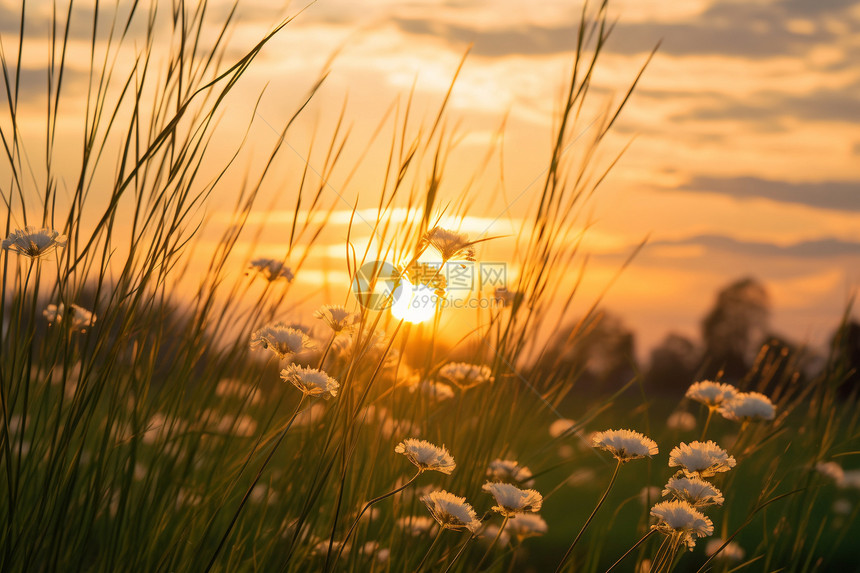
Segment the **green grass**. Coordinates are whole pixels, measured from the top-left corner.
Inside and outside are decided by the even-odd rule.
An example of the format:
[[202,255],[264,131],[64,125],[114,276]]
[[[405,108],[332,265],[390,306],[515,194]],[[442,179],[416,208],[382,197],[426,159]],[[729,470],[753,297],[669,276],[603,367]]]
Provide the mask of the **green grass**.
[[[636,377],[620,392],[577,386],[577,373],[558,369],[535,343],[548,328],[572,343],[587,334],[601,300],[573,328],[560,325],[578,290],[559,279],[561,267],[585,267],[572,226],[612,165],[599,167],[594,157],[630,94],[596,121],[587,141],[576,143],[593,72],[609,32],[605,4],[584,10],[572,72],[529,236],[517,237],[518,294],[507,308],[482,314],[478,335],[451,348],[437,341],[438,320],[420,329],[355,304],[347,284],[337,295],[359,313],[357,325],[328,350],[332,335],[319,320],[310,325],[318,347],[295,358],[298,363],[322,368],[341,385],[332,400],[309,399],[278,377],[282,364],[267,351],[249,349],[250,334],[274,320],[301,321],[289,311],[293,285],[240,274],[247,262],[236,247],[258,198],[283,156],[283,137],[294,123],[291,117],[263,164],[249,171],[205,275],[192,277],[186,269],[195,256],[196,210],[207,205],[246,142],[238,142],[225,164],[211,165],[209,148],[225,101],[271,37],[290,30],[284,20],[233,61],[225,48],[232,16],[213,40],[205,37],[206,5],[177,2],[171,15],[138,5],[122,16],[103,8],[92,13],[91,79],[81,126],[82,150],[71,179],[55,165],[73,159],[57,138],[56,122],[64,112],[63,76],[69,32],[64,14],[54,14],[44,134],[24,134],[19,125],[21,56],[30,46],[24,5],[16,51],[1,53],[5,92],[3,187],[7,235],[26,224],[56,228],[68,237],[68,245],[38,260],[3,251],[1,319],[0,571],[413,571],[423,560],[426,570],[472,571],[481,562],[488,545],[461,532],[406,534],[396,520],[429,514],[418,497],[431,488],[466,497],[486,524],[502,525],[490,495],[481,490],[491,460],[513,458],[533,471],[549,532],[509,546],[496,542],[482,568],[495,571],[552,571],[596,505],[616,464],[608,454],[591,448],[576,434],[551,439],[548,428],[560,415],[578,420],[577,432],[629,427],[656,439],[661,454],[621,466],[617,481],[573,552],[568,570],[603,572],[649,530],[648,506],[638,499],[643,486],[661,487],[674,472],[665,463],[672,446],[699,438],[705,413],[688,433],[666,428],[665,421],[683,397],[656,394]],[[798,378],[793,356],[767,356],[738,385],[743,389],[765,391],[777,405],[777,419],[746,426],[735,444],[724,440],[741,426],[716,418],[707,432],[737,457],[737,468],[713,480],[726,496],[726,505],[708,510],[718,536],[735,538],[746,551],[746,559],[731,566],[712,561],[715,570],[845,571],[856,563],[857,490],[840,489],[813,469],[820,460],[856,465],[858,442],[856,398],[837,398],[846,373],[835,356],[815,378]],[[438,193],[454,137],[446,122],[446,97],[432,123],[411,136],[409,106],[398,107],[374,226],[379,252],[344,246],[351,276],[367,260],[408,261],[426,248],[420,239],[446,209]],[[305,171],[288,182],[297,202],[286,260],[298,276],[305,261],[291,251],[301,246],[307,258],[326,226],[325,178],[316,186]],[[417,436],[448,448],[458,465],[450,476],[427,470],[401,492],[374,503],[339,556],[338,546],[366,502],[406,484],[416,469],[393,449],[401,440]],[[441,366],[456,359],[488,365],[495,379],[438,403],[406,388],[411,375],[438,380]],[[86,306],[99,318],[84,334],[64,322],[49,327],[41,311],[58,303]],[[617,569],[629,570],[657,553],[661,536],[653,535]],[[679,554],[676,570],[697,571],[706,563],[703,538],[693,552]],[[330,141],[323,176],[336,168],[344,142],[339,128]],[[414,209],[419,215],[401,226],[386,217],[394,206]],[[832,512],[833,501],[844,496],[854,508],[848,516]],[[136,45],[136,61],[113,59],[118,49]],[[155,45],[170,47],[167,60],[151,57]],[[351,238],[365,232],[354,219]]]

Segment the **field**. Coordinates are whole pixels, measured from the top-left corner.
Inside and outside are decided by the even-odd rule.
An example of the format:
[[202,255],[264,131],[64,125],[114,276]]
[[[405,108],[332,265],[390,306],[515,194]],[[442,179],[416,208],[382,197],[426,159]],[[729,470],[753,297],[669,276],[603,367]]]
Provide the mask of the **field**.
[[[343,264],[351,280],[328,290],[333,298],[311,315],[295,311],[296,280],[331,221],[328,188],[301,171],[285,184],[296,199],[292,222],[282,230],[290,246],[280,259],[263,258],[235,247],[250,234],[248,220],[286,149],[281,138],[248,173],[235,193],[232,219],[220,228],[197,217],[217,196],[218,186],[247,140],[224,159],[209,148],[225,103],[271,38],[290,27],[286,19],[240,55],[226,49],[231,20],[213,38],[201,32],[205,9],[176,2],[170,28],[147,6],[101,16],[111,22],[111,45],[137,54],[119,62],[93,48],[86,111],[79,115],[82,146],[64,180],[55,169],[73,155],[54,143],[63,111],[64,27],[55,13],[43,134],[28,141],[16,116],[24,35],[3,35],[2,63],[6,97],[3,120],[2,194],[6,210],[2,258],[0,484],[0,571],[578,571],[859,571],[860,445],[857,375],[836,337],[830,354],[810,369],[800,352],[769,342],[740,376],[720,368],[705,381],[704,367],[678,390],[655,386],[636,370],[618,384],[596,384],[562,349],[580,349],[601,321],[600,299],[578,321],[563,320],[579,285],[562,280],[562,269],[586,266],[575,226],[614,163],[597,167],[598,150],[628,101],[603,112],[582,142],[583,108],[611,23],[603,6],[583,13],[572,70],[531,223],[508,263],[518,271],[506,289],[478,288],[474,331],[454,341],[439,334],[457,272],[482,262],[481,249],[498,237],[468,235],[442,221],[469,216],[474,197],[446,203],[437,194],[453,145],[443,100],[436,116],[415,132],[406,129],[410,107],[397,108],[383,188],[375,192],[373,220],[352,209],[351,232],[371,230],[374,242],[343,244]],[[344,134],[331,136],[324,175],[337,163]],[[204,230],[220,237],[213,252],[202,252],[196,240]],[[142,34],[135,44],[125,38],[130,29]]]

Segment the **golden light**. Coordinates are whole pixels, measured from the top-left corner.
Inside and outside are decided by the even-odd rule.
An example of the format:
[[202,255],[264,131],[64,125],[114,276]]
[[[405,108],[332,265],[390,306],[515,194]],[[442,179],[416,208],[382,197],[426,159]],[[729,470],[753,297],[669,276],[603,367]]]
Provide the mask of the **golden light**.
[[397,318],[412,323],[421,323],[434,317],[437,307],[438,297],[434,290],[423,284],[414,285],[404,278],[399,283],[393,294],[394,302],[391,307],[391,313]]

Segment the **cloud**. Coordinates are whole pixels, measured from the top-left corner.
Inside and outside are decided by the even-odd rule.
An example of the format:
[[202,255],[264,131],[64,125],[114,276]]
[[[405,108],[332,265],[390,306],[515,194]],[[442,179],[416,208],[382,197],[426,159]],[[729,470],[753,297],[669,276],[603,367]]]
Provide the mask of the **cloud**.
[[576,43],[576,28],[572,26],[554,28],[544,26],[530,25],[490,30],[482,30],[468,25],[452,24],[421,19],[394,18],[393,23],[406,34],[439,37],[453,43],[475,43],[471,52],[482,56],[533,55],[553,54],[574,50]]
[[684,247],[693,246],[703,248],[707,251],[719,251],[741,256],[770,258],[777,257],[784,257],[810,259],[817,259],[833,257],[860,257],[860,242],[830,237],[781,245],[767,242],[745,241],[722,235],[709,234],[690,237],[677,240],[658,240],[650,242],[648,248],[665,246],[676,247]]
[[748,176],[742,177],[725,177],[695,176],[674,189],[683,191],[713,193],[719,194],[739,199],[763,198],[779,202],[803,205],[817,208],[856,212],[860,212],[860,181],[827,181],[793,182],[766,179]]
[[[853,19],[848,10],[858,4],[860,0],[830,0],[811,2],[807,0],[789,0],[781,2],[764,4],[717,1],[702,13],[687,20],[670,22],[646,21],[625,22],[623,13],[605,48],[609,53],[634,54],[650,51],[662,38],[661,53],[681,56],[698,55],[717,55],[756,58],[806,54],[814,46],[838,46],[840,39],[828,24],[831,18]],[[514,17],[491,28],[464,18],[460,21],[420,18],[393,18],[392,22],[407,34],[436,36],[450,42],[465,43],[474,42],[473,53],[489,56],[550,54],[574,50],[576,38],[577,22],[566,22],[560,26],[530,23]]]
[[[33,99],[37,98],[38,105],[44,106],[44,101],[48,88],[48,68],[22,68],[19,75],[19,101],[33,104]],[[63,72],[62,94],[65,98],[71,95],[78,95],[85,92],[88,75],[85,71],[79,70],[67,65]],[[9,73],[10,92],[15,93],[15,80],[16,74],[13,68]],[[0,92],[4,93],[3,98],[5,101],[6,86],[6,80],[4,75],[0,72]],[[52,89],[56,90],[57,79],[55,76]],[[8,105],[4,100],[2,105]]]
[[860,93],[860,82],[855,82],[845,87],[819,89],[807,94],[797,95],[774,92],[761,92],[747,96],[742,99],[723,97],[718,101],[694,107],[690,110],[672,117],[674,121],[699,120],[742,120],[768,124],[772,124],[774,119],[791,118],[806,120],[860,123],[860,99],[856,94]]

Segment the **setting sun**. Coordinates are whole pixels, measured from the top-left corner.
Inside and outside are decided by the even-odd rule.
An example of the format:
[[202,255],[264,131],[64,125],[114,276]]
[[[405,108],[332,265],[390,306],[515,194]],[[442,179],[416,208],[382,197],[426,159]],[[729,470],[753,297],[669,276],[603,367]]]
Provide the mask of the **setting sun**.
[[394,301],[390,309],[393,316],[401,320],[412,323],[420,323],[432,319],[437,311],[437,302],[439,298],[434,290],[423,284],[414,285],[404,278],[400,282],[393,294]]

